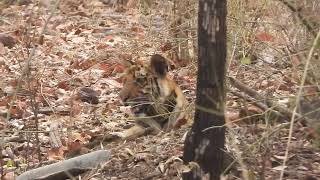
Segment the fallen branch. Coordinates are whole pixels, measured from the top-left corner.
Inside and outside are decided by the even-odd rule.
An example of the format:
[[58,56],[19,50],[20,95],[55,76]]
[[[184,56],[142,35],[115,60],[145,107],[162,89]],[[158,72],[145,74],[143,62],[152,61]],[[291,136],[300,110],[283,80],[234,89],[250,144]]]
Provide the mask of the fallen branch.
[[105,134],[107,135],[99,135],[93,138],[93,140],[85,145],[85,147],[91,149],[97,146],[106,142],[110,142],[118,140],[120,140],[120,138],[114,135],[110,134]]
[[274,110],[269,108],[267,104],[263,103],[264,102],[257,101],[253,98],[249,96],[239,92],[233,91],[231,90],[230,92],[236,96],[241,98],[249,102],[250,102],[261,109],[265,111],[270,111],[270,110],[278,116],[283,116],[282,114],[277,111]]
[[[112,142],[121,140],[125,140],[120,137],[116,135],[112,134],[107,134],[103,135],[99,135],[93,138],[92,141],[85,145],[85,147],[91,149],[100,144],[102,144],[108,142]],[[153,131],[153,128],[149,127],[147,127],[144,132],[142,136],[149,134]]]
[[22,142],[27,141],[21,136],[13,136],[11,137],[4,137],[4,143],[11,142]]
[[17,180],[32,180],[36,179],[40,180],[45,180],[66,179],[71,177],[69,176],[76,176],[88,170],[91,170],[98,167],[99,165],[100,164],[105,162],[109,159],[110,155],[110,151],[106,150],[101,150],[93,152],[73,158],[42,167],[28,171],[24,173],[17,177]]
[[236,96],[237,96],[247,101],[252,103],[263,110],[266,111],[270,108],[265,104],[261,102],[256,101],[255,99],[242,93],[234,91],[231,90],[230,92]]
[[[288,118],[292,117],[292,116],[294,112],[293,111],[278,104],[269,99],[267,99],[254,90],[247,86],[241,82],[237,80],[232,77],[229,77],[229,79],[232,85],[240,90],[244,92],[253,98],[259,101],[265,101],[268,107],[272,107],[272,108],[285,116],[289,117]],[[307,118],[298,113],[295,113],[295,116],[299,118],[300,120],[302,119],[307,120]]]
[[41,108],[37,111],[41,114],[49,115],[54,113],[57,114],[62,115],[66,115],[64,116],[70,115],[70,108],[58,108],[54,109],[50,107],[43,107]]

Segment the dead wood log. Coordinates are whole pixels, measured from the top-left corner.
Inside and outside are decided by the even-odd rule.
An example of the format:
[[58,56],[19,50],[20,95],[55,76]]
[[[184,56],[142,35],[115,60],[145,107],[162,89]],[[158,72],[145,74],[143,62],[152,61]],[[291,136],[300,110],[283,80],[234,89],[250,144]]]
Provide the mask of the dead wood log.
[[231,90],[230,92],[236,96],[237,96],[247,101],[252,103],[263,110],[266,111],[270,108],[265,104],[261,102],[256,101],[255,99],[249,96],[242,93]]
[[273,111],[271,112],[276,114],[276,116],[283,116],[282,114],[277,111],[274,110],[269,108],[268,105],[262,102],[258,101],[255,99],[249,96],[242,93],[231,90],[230,92],[236,96],[237,96],[249,102],[250,102],[261,109],[265,111],[272,110],[270,111]]
[[[95,137],[94,136],[91,142],[85,145],[85,147],[91,149],[100,144],[106,143],[109,142],[113,142],[121,140],[125,140],[121,138],[121,137],[114,134],[106,134],[104,135],[99,135]],[[152,133],[153,132],[153,128],[149,127],[147,127],[144,132],[141,136],[147,135]]]
[[[257,100],[262,102],[264,101],[268,107],[270,107],[287,117],[290,118],[292,117],[293,113],[293,111],[289,109],[284,107],[277,103],[269,99],[267,99],[254,90],[247,86],[241,82],[237,80],[232,77],[229,77],[230,83],[235,87],[244,92],[253,98]],[[298,117],[299,120],[305,120],[309,122],[312,121],[307,119],[309,118],[304,117],[300,114],[299,113],[295,113],[295,116]]]
[[5,137],[4,139],[4,143],[11,142],[22,142],[27,141],[21,136],[14,136],[10,137]]
[[65,116],[70,115],[70,108],[56,108],[54,109],[50,107],[44,107],[40,108],[38,112],[41,114],[49,115],[55,113],[60,115],[64,115]]
[[34,179],[41,180],[46,180],[65,179],[69,178],[73,176],[76,176],[88,170],[91,170],[98,167],[99,165],[100,164],[105,162],[109,159],[110,155],[110,151],[106,150],[100,150],[98,151],[97,151],[86,154],[73,158],[42,167],[25,172],[19,176],[18,175],[17,180],[36,180]]

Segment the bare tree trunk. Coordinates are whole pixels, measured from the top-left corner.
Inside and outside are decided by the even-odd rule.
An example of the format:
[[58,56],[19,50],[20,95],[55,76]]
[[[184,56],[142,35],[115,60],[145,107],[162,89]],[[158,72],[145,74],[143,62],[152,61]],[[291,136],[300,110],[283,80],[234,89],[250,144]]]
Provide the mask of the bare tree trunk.
[[204,176],[212,180],[220,179],[220,175],[223,170],[225,134],[225,128],[223,126],[225,122],[224,114],[225,98],[225,75],[226,53],[226,0],[200,0],[199,3],[198,26],[198,51],[199,57],[198,66],[197,89],[197,93],[195,119],[193,126],[186,139],[184,149],[184,163],[189,163],[190,171],[183,174],[183,179],[202,179]]

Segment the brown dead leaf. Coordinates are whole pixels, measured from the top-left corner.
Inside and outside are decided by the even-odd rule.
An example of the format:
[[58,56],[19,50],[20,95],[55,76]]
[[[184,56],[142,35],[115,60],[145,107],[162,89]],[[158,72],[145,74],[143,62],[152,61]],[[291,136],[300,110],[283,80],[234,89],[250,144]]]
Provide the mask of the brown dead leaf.
[[69,68],[65,68],[64,70],[67,74],[72,75],[74,74],[73,70]]
[[47,87],[43,87],[42,89],[42,93],[47,93],[45,94],[55,96],[55,89],[53,88]]
[[68,144],[68,153],[67,151],[66,155],[68,158],[80,155],[85,154],[89,152],[89,149],[85,147],[83,143],[77,140]]
[[18,80],[17,79],[13,79],[9,81],[9,83],[12,87],[16,87],[18,83]]
[[3,97],[0,101],[0,106],[7,106],[10,101],[10,98],[8,97],[4,98]]
[[7,123],[6,122],[4,118],[5,117],[0,116],[0,130],[3,130],[5,128]]
[[312,97],[318,97],[319,93],[318,88],[318,86],[305,86],[307,87],[303,87],[305,88],[303,89],[305,93],[305,96]]
[[100,69],[101,69],[105,71],[103,77],[107,77],[111,75],[112,74],[122,73],[126,70],[125,69],[124,65],[118,63],[114,64],[104,63],[100,63]]
[[263,110],[262,110],[258,107],[251,104],[247,106],[240,109],[239,113],[239,117],[242,118],[241,122],[239,123],[251,124],[256,123],[260,118],[263,113]]
[[165,52],[172,49],[172,44],[169,42],[167,42],[163,44],[160,46],[161,51],[164,52]]
[[239,112],[235,112],[227,111],[226,114],[226,121],[229,122],[235,121],[239,119],[240,119],[239,114]]
[[86,17],[90,17],[90,14],[87,13],[82,11],[78,11],[76,12],[70,13],[70,15],[75,16],[81,16]]
[[182,126],[186,124],[188,121],[186,118],[184,118],[177,120],[178,121],[174,124],[174,128],[178,129]]
[[184,67],[190,64],[190,60],[188,59],[175,59],[177,60],[172,60],[172,65],[175,67]]
[[86,70],[93,66],[97,64],[97,62],[95,60],[91,59],[91,60],[75,61],[72,63],[70,67],[75,69],[79,69]]
[[78,91],[77,96],[81,101],[86,102],[93,104],[98,104],[99,102],[99,96],[100,94],[96,91],[92,89],[87,87],[84,87],[82,88]]
[[124,53],[125,54],[120,54],[119,57],[122,61],[126,61],[124,62],[125,64],[126,62],[127,61],[131,61],[133,59],[132,54],[128,54]]
[[287,91],[291,91],[295,88],[295,84],[292,79],[286,76],[285,77],[284,75],[283,80],[282,82],[278,82],[278,86],[277,84],[279,90]]
[[137,3],[137,0],[128,0],[126,6],[129,10],[130,9],[134,7]]
[[255,114],[262,114],[264,111],[258,107],[253,105],[249,105],[248,107],[248,111],[249,111]]
[[53,148],[48,151],[48,159],[51,160],[63,160],[64,158],[65,151],[68,149],[64,146],[62,146],[58,148]]
[[15,180],[15,175],[14,171],[10,172],[5,173],[3,177],[2,178],[0,174],[0,177],[1,179],[4,180]]
[[0,42],[5,46],[9,48],[12,48],[16,43],[15,37],[14,39],[12,36],[11,36],[7,34],[1,33],[0,34]]
[[107,49],[105,48],[110,47],[108,45],[104,43],[101,43],[97,45],[96,48],[98,50]]
[[4,55],[6,52],[5,48],[3,44],[3,43],[0,42],[0,55]]
[[123,77],[122,76],[120,77],[113,79],[119,83],[123,83]]
[[121,84],[118,82],[112,79],[106,79],[105,81],[109,86],[111,89],[120,88],[122,88],[122,84]]
[[44,35],[41,35],[37,41],[38,44],[43,45],[44,41]]
[[75,37],[70,40],[75,43],[80,44],[84,43],[86,40],[86,38],[84,37]]
[[275,38],[270,34],[266,32],[262,32],[257,34],[256,34],[255,38],[260,41],[265,42],[273,42]]
[[124,65],[120,64],[115,64],[112,66],[113,72],[112,70],[112,74],[122,73],[126,70],[125,69]]
[[105,35],[104,39],[110,42],[113,42],[114,41],[114,37],[110,35],[106,36]]
[[299,82],[300,79],[299,74],[299,65],[301,64],[300,60],[298,56],[293,56],[289,59],[291,59],[292,69],[292,76],[291,74],[292,78],[293,79],[297,82]]
[[99,68],[102,70],[106,72],[110,72],[110,70],[111,64],[107,63],[99,63]]
[[82,147],[83,147],[83,143],[79,140],[75,140],[75,141],[69,143],[68,146],[68,152],[70,153],[79,152]]
[[286,91],[290,91],[291,89],[289,86],[283,83],[281,83],[278,88],[279,90]]
[[74,101],[73,99],[72,104],[72,106],[70,112],[70,116],[73,117],[74,117],[80,114],[83,108],[80,104],[80,102],[78,101]]
[[131,31],[138,33],[142,33],[143,31],[143,29],[142,28],[137,26],[133,26],[132,28],[131,26]]
[[262,80],[260,84],[260,87],[258,88],[268,88],[266,87],[270,86],[269,80]]
[[61,81],[63,82],[59,82],[57,86],[59,88],[63,89],[67,91],[70,90],[70,87],[68,82],[66,81]]
[[70,157],[75,157],[73,156],[84,154],[88,152],[90,150],[85,147],[84,146],[85,143],[88,143],[91,138],[91,136],[86,133],[73,133],[71,139],[72,137],[72,141],[68,143],[68,151],[67,156]]
[[291,58],[291,62],[292,66],[295,70],[299,70],[297,68],[301,63],[299,57],[295,55],[296,56],[292,56]]

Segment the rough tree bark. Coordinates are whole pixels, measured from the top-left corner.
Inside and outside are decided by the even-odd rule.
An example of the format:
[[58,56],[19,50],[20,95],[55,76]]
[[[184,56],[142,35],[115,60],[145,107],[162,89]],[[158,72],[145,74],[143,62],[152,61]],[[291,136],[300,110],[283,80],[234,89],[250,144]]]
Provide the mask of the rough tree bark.
[[193,126],[186,139],[184,149],[184,162],[189,165],[190,171],[183,173],[183,179],[202,179],[204,176],[212,180],[220,179],[220,175],[223,171],[225,134],[225,128],[221,127],[225,122],[224,112],[225,100],[225,75],[226,53],[226,0],[199,0],[198,27],[198,56],[199,54],[198,66],[196,109]]

